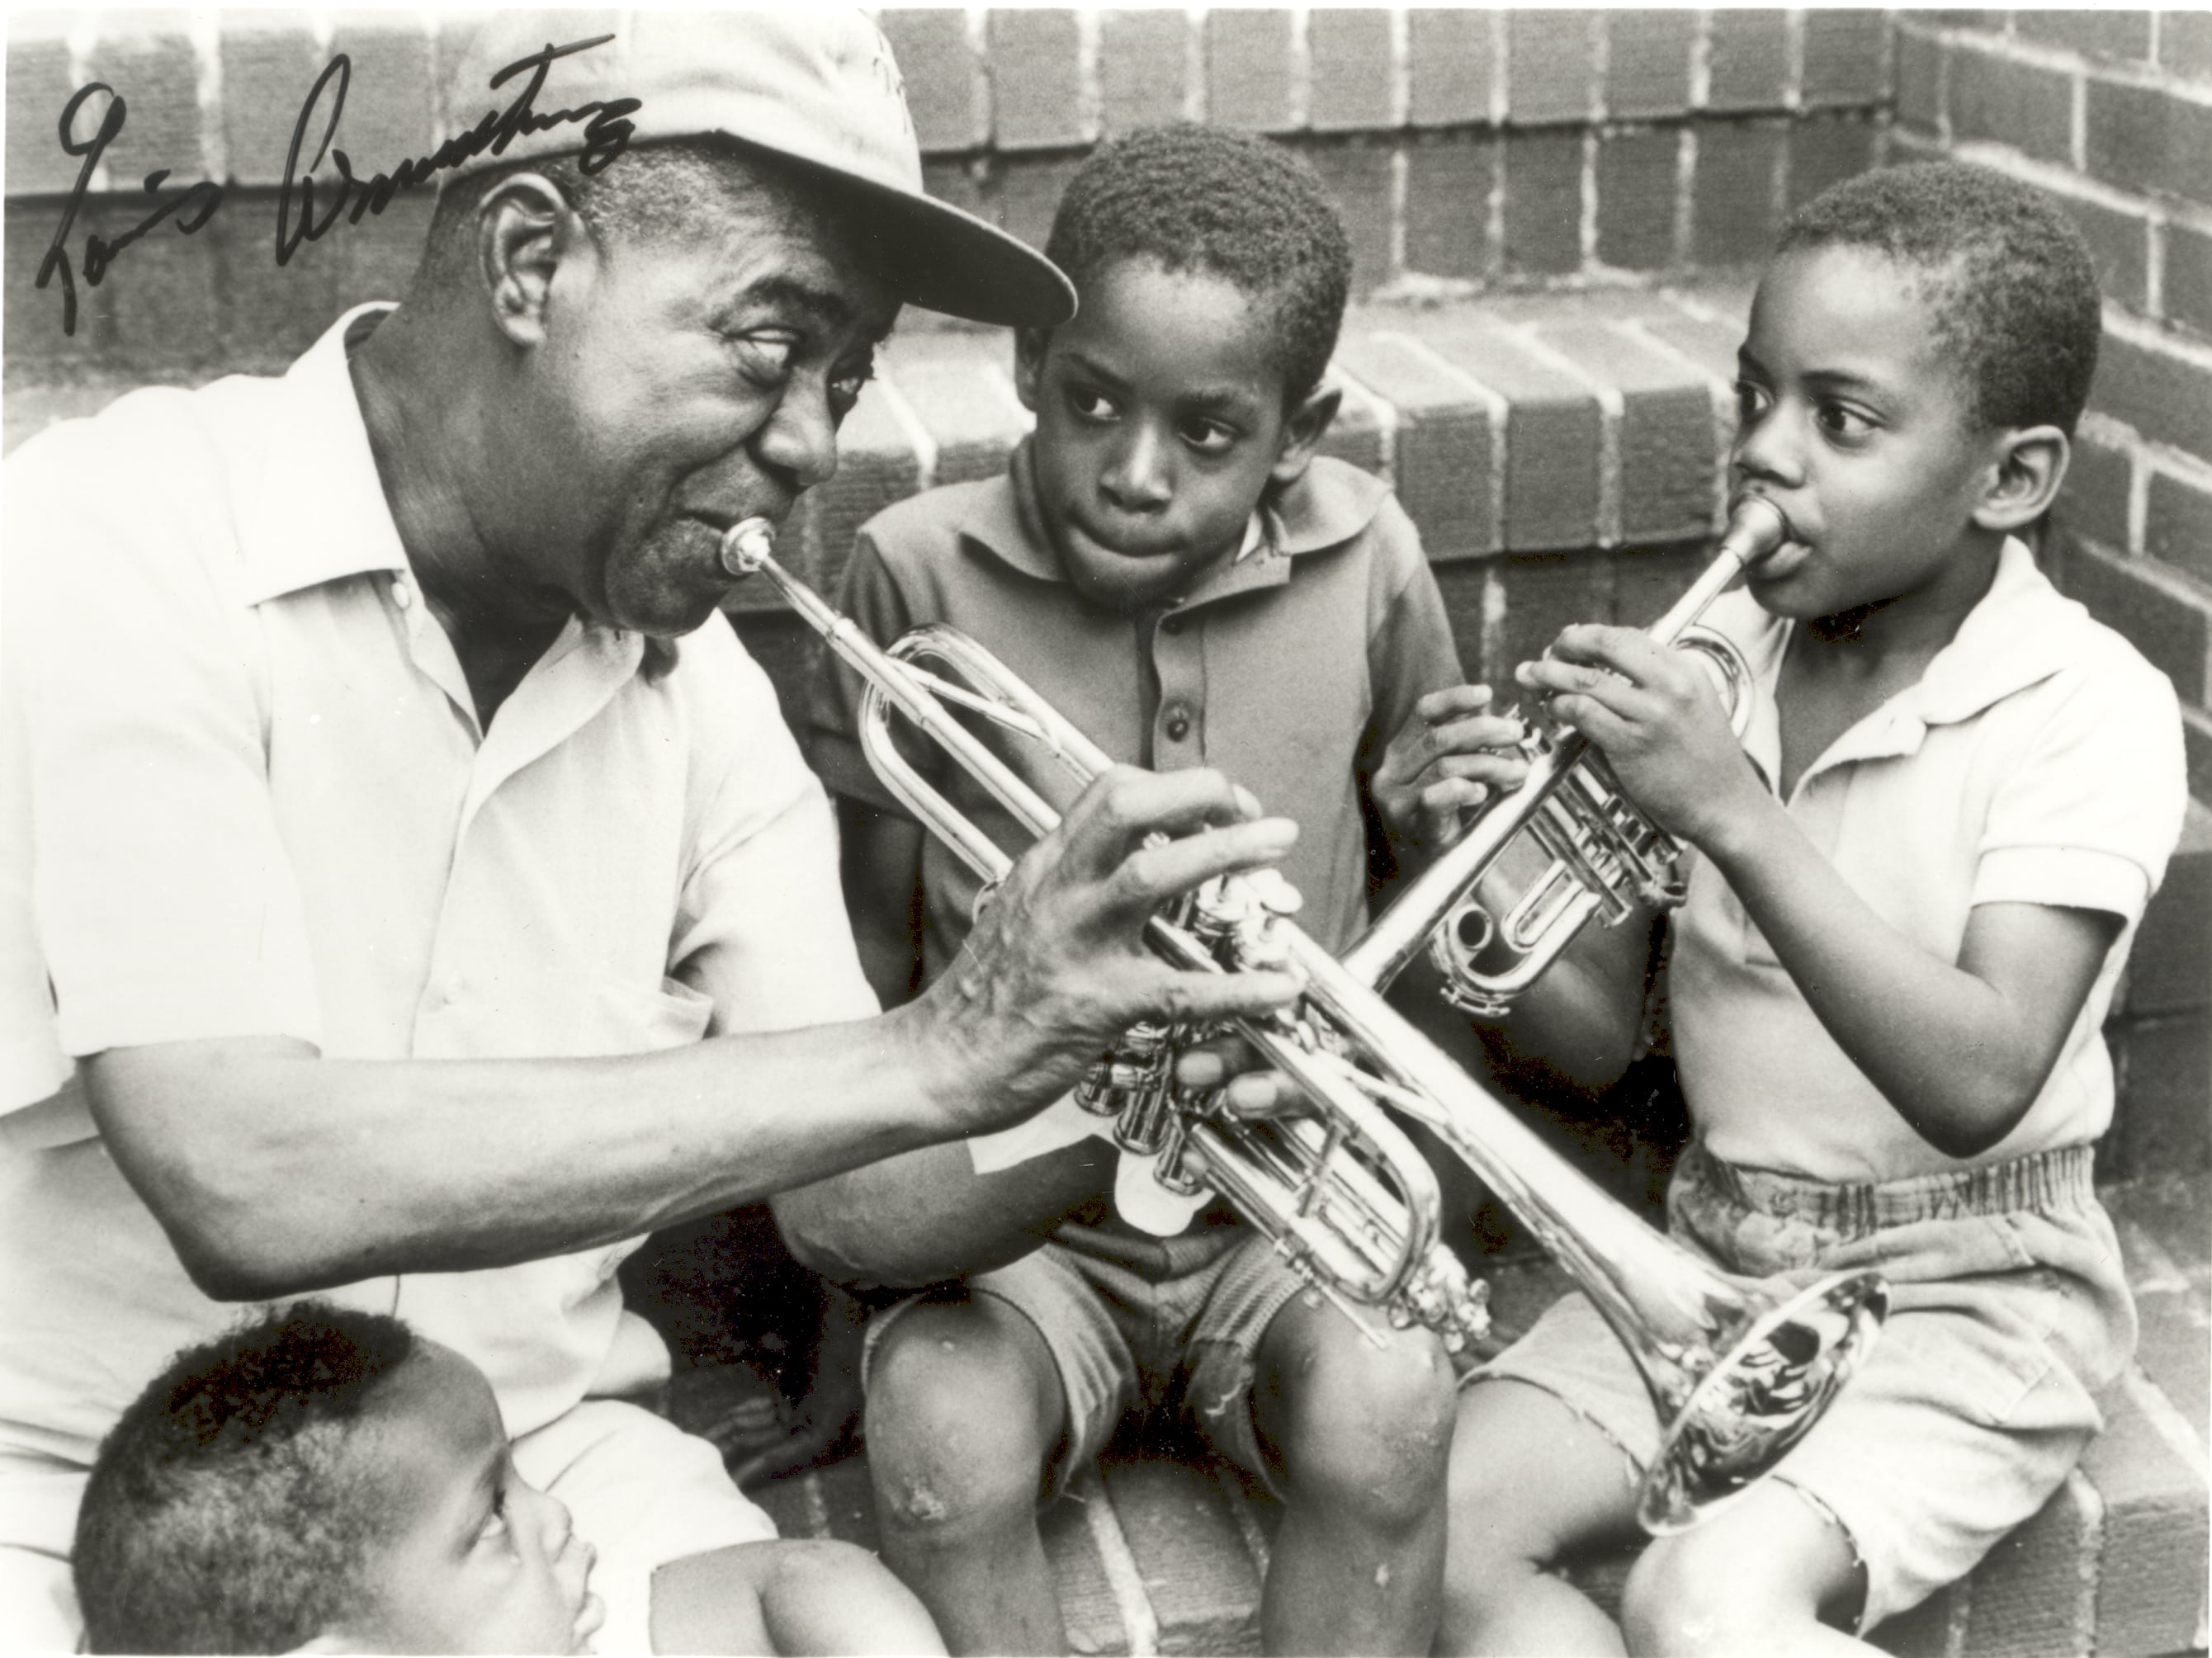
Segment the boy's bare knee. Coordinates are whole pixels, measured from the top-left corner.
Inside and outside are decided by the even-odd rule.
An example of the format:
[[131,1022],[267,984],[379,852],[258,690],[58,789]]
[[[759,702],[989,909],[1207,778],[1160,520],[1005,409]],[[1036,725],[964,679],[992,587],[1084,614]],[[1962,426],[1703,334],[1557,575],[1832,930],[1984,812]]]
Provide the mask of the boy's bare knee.
[[1796,1648],[1793,1631],[1811,1628],[1824,1606],[1833,1606],[1857,1583],[1858,1571],[1842,1533],[1820,1521],[1792,1494],[1770,1483],[1747,1495],[1731,1510],[1696,1530],[1656,1540],[1642,1553],[1623,1588],[1620,1624],[1631,1653],[1659,1655],[1759,1653]]
[[1034,1363],[995,1319],[970,1305],[915,1308],[893,1326],[872,1361],[865,1416],[870,1469],[880,1517],[886,1526],[906,1531],[952,1530],[1033,1508],[1040,1491],[1043,1459],[1056,1429]]
[[1281,1461],[1291,1497],[1346,1509],[1382,1527],[1410,1524],[1420,1520],[1441,1500],[1445,1485],[1455,1406],[1455,1377],[1439,1342],[1424,1331],[1393,1333],[1385,1349],[1375,1348],[1333,1311],[1281,1345],[1271,1387],[1260,1400],[1260,1421]]

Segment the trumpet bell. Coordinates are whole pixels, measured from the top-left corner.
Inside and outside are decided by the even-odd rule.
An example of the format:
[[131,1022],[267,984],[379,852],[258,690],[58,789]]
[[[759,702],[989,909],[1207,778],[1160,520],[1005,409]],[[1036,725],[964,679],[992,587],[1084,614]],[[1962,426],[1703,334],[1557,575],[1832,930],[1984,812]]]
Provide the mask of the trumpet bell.
[[[1888,1312],[1888,1286],[1878,1274],[1869,1272],[1829,1277],[1757,1315],[1685,1394],[1668,1423],[1639,1491],[1638,1521],[1651,1535],[1667,1535],[1694,1526],[1774,1467],[1819,1420],[1869,1350]],[[1647,1378],[1658,1367],[1647,1363]]]

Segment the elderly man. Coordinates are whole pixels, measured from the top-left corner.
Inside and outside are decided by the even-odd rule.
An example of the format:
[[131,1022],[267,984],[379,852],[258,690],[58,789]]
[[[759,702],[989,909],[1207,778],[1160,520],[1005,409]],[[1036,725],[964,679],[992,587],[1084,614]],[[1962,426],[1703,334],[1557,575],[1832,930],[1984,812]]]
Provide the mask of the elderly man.
[[[614,1266],[647,1230],[1020,1118],[1062,1092],[1115,1032],[1146,1014],[1260,1011],[1294,993],[1282,977],[1178,975],[1141,951],[1142,916],[1209,874],[1279,857],[1291,833],[1209,773],[1111,775],[1013,872],[957,967],[921,1002],[877,1017],[840,907],[832,820],[760,673],[720,619],[721,531],[749,515],[778,519],[836,467],[836,435],[902,301],[999,322],[1055,322],[1072,302],[1058,273],[999,233],[926,198],[895,67],[866,22],[792,14],[642,14],[610,41],[551,61],[539,111],[635,98],[630,145],[609,162],[580,122],[552,124],[451,172],[405,301],[346,315],[283,376],[139,392],[27,444],[8,469],[5,715],[0,738],[0,900],[36,924],[0,928],[12,947],[0,1154],[0,1644],[70,1646],[66,1552],[85,1466],[120,1408],[173,1351],[225,1326],[237,1309],[311,1292],[403,1317],[488,1372],[523,1476],[564,1499],[599,1552],[604,1651],[927,1643],[911,1600],[862,1552],[779,1543],[704,1443],[621,1400],[665,1375],[666,1354],[621,1303]],[[471,104],[498,105],[497,71],[579,31],[547,16],[490,23],[457,73]]]

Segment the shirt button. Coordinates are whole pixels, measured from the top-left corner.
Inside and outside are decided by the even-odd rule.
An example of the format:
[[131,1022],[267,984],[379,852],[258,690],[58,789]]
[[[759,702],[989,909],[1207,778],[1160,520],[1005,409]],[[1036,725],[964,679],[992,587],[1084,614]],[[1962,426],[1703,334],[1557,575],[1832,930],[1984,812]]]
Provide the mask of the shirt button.
[[1165,713],[1164,732],[1170,741],[1180,743],[1188,737],[1192,724],[1189,711],[1180,704],[1171,704]]
[[392,584],[392,596],[394,604],[404,610],[410,606],[414,599],[412,589],[404,579],[395,578]]

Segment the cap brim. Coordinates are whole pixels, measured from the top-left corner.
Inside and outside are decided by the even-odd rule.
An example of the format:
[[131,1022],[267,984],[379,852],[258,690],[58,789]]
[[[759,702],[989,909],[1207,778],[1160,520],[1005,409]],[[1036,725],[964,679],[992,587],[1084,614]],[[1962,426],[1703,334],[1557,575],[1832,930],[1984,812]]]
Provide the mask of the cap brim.
[[866,203],[860,229],[879,257],[882,275],[903,301],[961,319],[1004,326],[1052,326],[1067,321],[1075,313],[1078,300],[1073,284],[1060,268],[1021,240],[957,207],[726,133],[720,137],[741,147],[756,148],[822,178],[825,183]]

